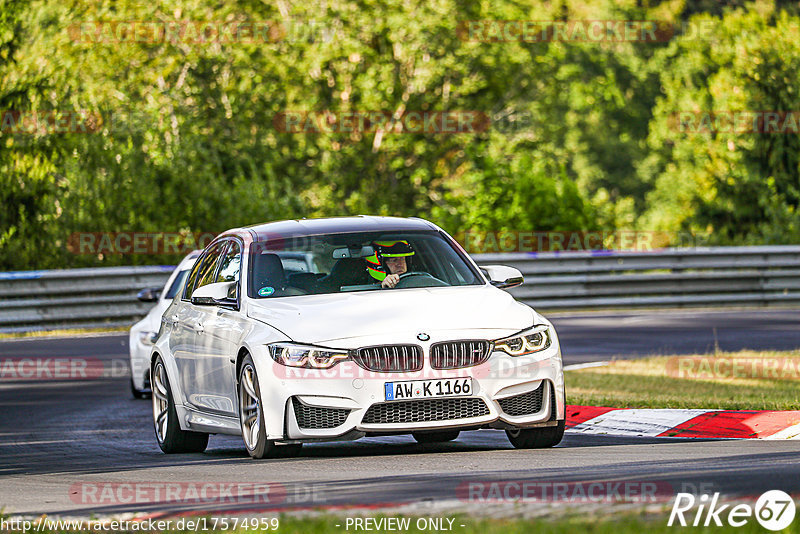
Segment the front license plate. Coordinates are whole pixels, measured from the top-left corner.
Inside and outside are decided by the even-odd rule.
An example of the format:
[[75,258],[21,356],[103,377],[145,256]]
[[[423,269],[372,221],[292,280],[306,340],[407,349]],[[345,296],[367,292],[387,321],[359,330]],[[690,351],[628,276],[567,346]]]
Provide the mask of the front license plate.
[[446,379],[415,381],[389,382],[385,382],[385,400],[389,401],[413,399],[441,397],[464,396],[472,394],[472,378],[454,378],[452,379]]

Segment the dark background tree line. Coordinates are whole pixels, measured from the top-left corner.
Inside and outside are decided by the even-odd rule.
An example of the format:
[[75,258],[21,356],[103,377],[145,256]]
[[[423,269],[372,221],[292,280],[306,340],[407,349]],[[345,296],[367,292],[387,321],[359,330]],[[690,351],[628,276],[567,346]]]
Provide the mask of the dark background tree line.
[[[680,111],[800,110],[800,18],[796,4],[771,1],[733,2],[549,1],[462,2],[457,0],[299,1],[216,3],[205,0],[152,2],[0,0],[0,111],[87,110],[104,118],[98,131],[30,134],[0,128],[0,270],[169,262],[177,258],[152,255],[74,255],[66,245],[77,232],[209,232],[276,219],[362,213],[427,217],[454,234],[468,230],[577,231],[631,229],[702,234],[708,244],[796,243],[800,221],[800,138],[797,134],[685,133],[676,130],[670,118]],[[70,26],[87,21],[274,21],[329,29],[331,34],[265,43],[86,42],[71,35]],[[479,111],[491,116],[492,126],[483,132],[458,134],[288,133],[275,129],[274,117],[285,111]],[[459,37],[459,21],[486,20],[657,20],[670,22],[678,31],[666,42],[472,42]],[[713,29],[703,35],[688,30],[703,24]]]

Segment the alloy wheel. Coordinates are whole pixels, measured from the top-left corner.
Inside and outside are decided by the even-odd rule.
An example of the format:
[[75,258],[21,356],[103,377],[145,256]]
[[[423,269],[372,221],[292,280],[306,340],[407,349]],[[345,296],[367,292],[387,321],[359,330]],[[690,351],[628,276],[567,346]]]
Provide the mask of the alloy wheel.
[[239,390],[240,414],[243,438],[248,449],[252,450],[256,448],[258,441],[262,417],[260,401],[256,392],[255,381],[255,371],[250,363],[246,363],[243,368],[241,374],[241,386]]
[[169,414],[169,404],[164,367],[162,362],[158,361],[155,366],[153,372],[152,396],[153,406],[153,413],[156,435],[159,442],[164,442],[167,430]]

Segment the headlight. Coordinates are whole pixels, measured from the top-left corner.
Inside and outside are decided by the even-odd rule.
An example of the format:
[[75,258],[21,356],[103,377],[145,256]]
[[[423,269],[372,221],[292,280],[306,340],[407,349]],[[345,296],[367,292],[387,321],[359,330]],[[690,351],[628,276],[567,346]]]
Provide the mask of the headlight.
[[535,353],[546,349],[552,344],[548,325],[539,325],[510,337],[495,341],[494,346],[495,350],[500,350],[512,356],[520,356]]
[[292,367],[324,369],[332,367],[338,363],[349,359],[349,352],[345,350],[329,349],[296,344],[282,343],[276,343],[268,346],[271,355],[274,360],[283,365]]
[[139,340],[142,344],[147,345],[153,345],[158,338],[158,332],[144,331],[139,332]]

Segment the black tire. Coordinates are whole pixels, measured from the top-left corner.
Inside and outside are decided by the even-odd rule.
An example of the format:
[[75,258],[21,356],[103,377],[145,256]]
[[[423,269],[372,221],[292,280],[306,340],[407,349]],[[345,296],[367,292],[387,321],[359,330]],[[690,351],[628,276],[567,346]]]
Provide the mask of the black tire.
[[565,429],[565,420],[559,420],[557,426],[539,428],[523,429],[506,430],[507,437],[513,446],[518,449],[550,448],[560,443],[563,437]]
[[[207,433],[194,432],[181,430],[164,363],[159,355],[153,365],[152,394],[154,426],[157,441],[162,451],[167,454],[180,453],[193,453],[202,452],[206,449],[209,437]],[[163,414],[166,419],[159,429],[159,422]]]
[[149,396],[147,392],[137,389],[134,384],[133,380],[131,377],[130,383],[130,387],[132,396],[136,399],[144,399],[148,397]]
[[[514,447],[520,449],[547,448],[553,447],[562,441],[565,429],[566,418],[562,420],[558,420],[558,426],[539,428],[506,430],[507,437]],[[566,398],[565,391],[562,395],[562,400],[566,411]]]
[[420,432],[415,432],[411,434],[417,442],[422,444],[431,443],[439,443],[452,441],[458,438],[460,431],[456,430],[440,430],[442,431]]
[[[254,363],[249,353],[242,361],[237,382],[237,396],[239,400],[239,406],[240,422],[243,440],[250,456],[255,459],[273,458],[280,457],[282,453],[294,450],[300,451],[298,447],[292,450],[291,446],[278,447],[272,439],[268,441],[263,414],[260,388]],[[247,404],[243,394],[249,397],[256,396],[255,408],[248,411],[247,407],[253,406],[253,403]],[[254,415],[256,420],[248,423]],[[249,437],[244,434],[249,431]],[[253,427],[257,421],[257,428]]]

